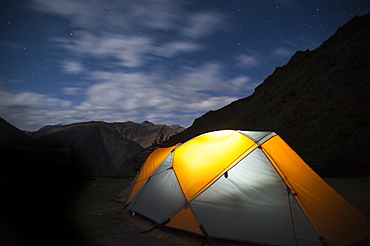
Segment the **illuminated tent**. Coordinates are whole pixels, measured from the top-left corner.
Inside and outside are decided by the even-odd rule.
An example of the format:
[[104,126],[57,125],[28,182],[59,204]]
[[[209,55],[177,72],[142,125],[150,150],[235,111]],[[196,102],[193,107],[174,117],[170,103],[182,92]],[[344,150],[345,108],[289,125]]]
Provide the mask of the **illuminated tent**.
[[203,134],[184,143],[167,148],[159,148],[150,155],[131,185],[123,191],[124,196],[123,201],[127,209],[137,212],[159,224],[188,231],[209,237],[278,245],[349,245],[365,239],[370,235],[369,219],[353,207],[324,181],[274,132],[262,132],[223,130]]

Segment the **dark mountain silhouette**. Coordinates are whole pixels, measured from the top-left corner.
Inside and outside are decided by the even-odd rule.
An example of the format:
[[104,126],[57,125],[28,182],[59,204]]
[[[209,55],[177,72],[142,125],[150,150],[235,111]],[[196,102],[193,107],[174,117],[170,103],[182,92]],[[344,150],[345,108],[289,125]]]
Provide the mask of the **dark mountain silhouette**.
[[35,141],[28,136],[23,132],[9,123],[7,121],[0,117],[0,154],[2,158],[0,169],[0,176],[11,166],[14,161],[16,157],[16,146],[21,145],[27,145],[32,146],[36,144]]
[[172,138],[164,144],[166,146],[185,141],[199,134],[209,131],[220,129],[271,130],[276,132],[286,140],[314,170],[323,176],[370,176],[370,81],[370,13],[362,17],[355,17],[345,25],[339,28],[337,32],[314,51],[297,51],[285,66],[277,68],[262,84],[257,87],[252,95],[234,102],[216,111],[211,111],[194,121],[192,126]]
[[93,122],[80,123],[65,125],[45,131],[32,133],[30,136],[47,146],[66,146],[70,147],[72,161],[78,169],[79,173],[86,175],[97,176],[116,175],[125,171],[129,168],[125,163],[125,161],[144,149],[140,145],[130,140],[123,137],[113,128],[108,124],[104,122]]
[[[2,197],[0,205],[0,218],[1,236],[2,242],[14,245],[26,245],[32,240],[40,241],[40,237],[36,236],[42,230],[45,240],[56,238],[62,238],[59,242],[68,243],[62,237],[67,235],[80,245],[83,241],[71,226],[67,218],[68,205],[71,200],[72,195],[79,189],[79,185],[74,181],[76,176],[72,175],[68,147],[58,148],[43,147],[36,141],[28,136],[23,132],[0,118],[0,151],[2,159],[1,163],[0,184],[0,192]],[[37,228],[33,225],[36,220],[40,224]]]
[[43,146],[37,141],[31,138],[23,132],[10,124],[0,117],[0,152],[3,159],[1,163],[0,183],[7,189],[5,190],[13,190],[22,191],[25,195],[27,192],[34,193],[42,187],[57,183],[61,180],[68,180],[69,176],[71,173],[70,151],[68,147],[55,148],[48,146]]
[[[29,136],[38,141],[41,145],[57,147],[63,146],[70,147],[73,164],[77,169],[76,173],[93,176],[120,175],[126,171],[132,170],[133,165],[136,165],[134,156],[145,148],[153,147],[179,132],[166,125],[155,125],[149,121],[145,121],[141,124],[128,121],[111,123],[99,122],[91,121],[93,122],[78,123],[67,125],[58,125],[42,127],[39,131],[28,133]],[[181,130],[180,126],[175,129]]]

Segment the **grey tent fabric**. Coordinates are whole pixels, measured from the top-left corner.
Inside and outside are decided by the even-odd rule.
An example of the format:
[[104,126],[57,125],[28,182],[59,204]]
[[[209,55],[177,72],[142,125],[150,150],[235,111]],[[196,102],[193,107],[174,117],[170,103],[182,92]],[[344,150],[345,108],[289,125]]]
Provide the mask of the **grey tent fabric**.
[[143,215],[160,224],[171,218],[186,205],[186,201],[177,180],[174,172],[171,168],[172,162],[172,155],[170,155],[152,176],[133,199],[127,208],[131,210],[140,212]]
[[256,142],[259,145],[263,144],[265,142],[269,139],[276,135],[276,133],[274,132],[256,131],[243,131],[239,130],[238,132],[239,132]]
[[[229,169],[227,179],[224,175],[205,191],[192,201],[190,205],[199,221],[211,237],[215,237],[254,241],[282,245],[296,245],[296,238],[300,241],[300,245],[321,245],[316,232],[304,214],[295,200],[291,197],[289,202],[287,189],[285,184],[261,150],[257,148],[249,155],[230,170]],[[294,224],[292,224],[291,216],[293,217]]]

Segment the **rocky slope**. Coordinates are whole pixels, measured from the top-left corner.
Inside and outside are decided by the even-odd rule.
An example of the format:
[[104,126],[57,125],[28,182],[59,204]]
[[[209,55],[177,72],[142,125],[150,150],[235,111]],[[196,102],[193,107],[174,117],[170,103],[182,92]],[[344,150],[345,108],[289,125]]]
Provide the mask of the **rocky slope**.
[[173,128],[169,126],[163,125],[155,125],[147,121],[140,124],[129,121],[125,122],[109,123],[109,126],[119,132],[124,138],[129,139],[139,144],[144,148],[148,148],[149,147],[154,146],[166,140],[170,137],[178,133],[181,127]]
[[323,176],[370,176],[370,170],[370,97],[370,13],[362,17],[356,17],[337,31],[334,35],[313,51],[298,51],[285,66],[277,68],[262,84],[257,87],[252,95],[234,102],[216,111],[211,111],[194,121],[192,126],[172,138],[164,144],[166,146],[185,141],[199,134],[209,131],[221,129],[268,130],[275,131],[293,147],[313,169]]
[[185,128],[178,124],[174,124],[176,125],[170,125],[170,127],[176,131],[178,133],[183,131],[187,128]]

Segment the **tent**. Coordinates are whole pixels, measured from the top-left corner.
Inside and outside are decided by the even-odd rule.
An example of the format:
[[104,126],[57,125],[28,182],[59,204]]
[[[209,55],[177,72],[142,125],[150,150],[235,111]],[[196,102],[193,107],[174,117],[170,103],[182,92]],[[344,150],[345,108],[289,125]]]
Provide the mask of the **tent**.
[[222,130],[203,134],[181,144],[166,148],[158,148],[148,158],[130,186],[123,191],[122,200],[126,208],[136,212],[162,225],[201,234],[209,238],[220,238],[264,244],[281,245],[349,245],[364,240],[370,236],[370,220],[351,205],[314,172],[283,139],[273,132]]

